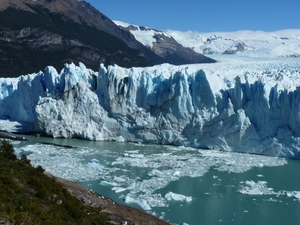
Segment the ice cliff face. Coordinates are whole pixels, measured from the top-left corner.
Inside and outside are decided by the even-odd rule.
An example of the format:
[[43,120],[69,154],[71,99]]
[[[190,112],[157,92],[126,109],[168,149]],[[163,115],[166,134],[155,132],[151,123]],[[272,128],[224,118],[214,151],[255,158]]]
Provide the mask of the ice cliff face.
[[201,148],[254,153],[267,155],[296,158],[300,158],[300,92],[299,83],[300,71],[298,62],[256,63],[227,64],[209,65],[172,66],[168,64],[152,67],[127,69],[116,66],[105,67],[101,65],[98,73],[91,71],[81,64],[77,67],[73,64],[67,65],[59,75],[53,67],[47,67],[44,72],[20,77],[15,79],[0,79],[0,116],[11,120],[32,123],[31,131],[44,133],[57,137],[71,138],[76,137],[93,140],[108,140],[144,142],[192,146]]

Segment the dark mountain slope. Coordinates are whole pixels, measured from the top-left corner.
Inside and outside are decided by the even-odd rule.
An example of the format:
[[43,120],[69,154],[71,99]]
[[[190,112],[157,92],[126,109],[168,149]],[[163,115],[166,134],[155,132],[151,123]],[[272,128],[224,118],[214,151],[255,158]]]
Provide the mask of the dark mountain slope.
[[58,69],[62,68],[64,63],[72,62],[76,63],[80,61],[86,64],[87,67],[97,70],[100,63],[111,64],[115,63],[124,67],[153,65],[153,63],[146,59],[139,50],[131,48],[120,39],[108,33],[87,25],[77,23],[69,19],[65,21],[60,13],[52,13],[45,9],[38,6],[33,7],[36,13],[9,8],[4,11],[0,12],[0,76],[15,76],[39,71],[48,65],[52,65]]
[[[134,36],[135,32],[139,33],[138,37],[142,36],[145,41],[151,37],[153,41],[150,47],[148,42],[144,43],[147,48],[151,49],[154,53],[168,61],[169,63],[177,65],[179,64],[202,63],[211,63],[216,61],[196,52],[190,48],[185,47],[178,43],[173,37],[166,33],[162,31],[155,29],[147,27],[128,24],[121,22],[115,21],[115,23],[125,30],[130,31]],[[142,44],[144,40],[140,40]]]
[[118,26],[88,3],[83,1],[71,0],[41,0],[37,1],[27,0],[1,0],[0,11],[0,76],[4,77],[17,76],[38,71],[51,64],[59,70],[63,67],[63,64],[73,62],[75,63],[82,62],[89,68],[97,71],[100,63],[108,64],[117,64],[123,67],[148,66],[163,63],[183,64],[188,63],[215,62],[203,56],[199,62],[199,58],[182,56],[175,60],[167,55],[159,55],[136,40],[130,32]]

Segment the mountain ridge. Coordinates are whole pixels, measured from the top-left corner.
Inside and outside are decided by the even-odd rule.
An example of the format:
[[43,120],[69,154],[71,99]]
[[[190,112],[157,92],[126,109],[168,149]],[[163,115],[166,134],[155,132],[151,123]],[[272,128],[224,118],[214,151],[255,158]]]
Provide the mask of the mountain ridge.
[[[15,76],[39,71],[49,65],[54,65],[58,70],[62,69],[64,63],[75,63],[82,62],[88,67],[94,70],[98,70],[100,62],[106,65],[117,64],[127,68],[131,67],[150,66],[163,63],[180,64],[185,64],[207,62],[215,62],[215,60],[206,57],[198,53],[191,51],[192,57],[187,54],[181,58],[177,56],[186,48],[178,49],[176,53],[166,50],[170,54],[165,56],[159,55],[136,40],[134,36],[128,31],[119,27],[107,17],[85,1],[69,0],[41,0],[37,1],[23,0],[3,0],[0,10],[0,50],[3,54],[0,58],[0,65],[1,72],[0,76]],[[27,32],[27,36],[22,35]]]
[[143,44],[145,46],[153,51],[153,52],[161,57],[168,59],[175,64],[180,64],[179,62],[189,63],[189,61],[196,60],[206,63],[213,62],[207,58],[205,59],[202,54],[195,54],[195,51],[188,47],[184,47],[183,45],[179,43],[170,35],[165,32],[156,29],[143,26],[139,26],[119,21],[113,21],[115,24],[132,33],[136,40]]
[[203,33],[195,31],[188,31],[184,32],[180,31],[170,30],[164,31],[168,34],[171,35],[174,39],[185,47],[189,47],[198,52],[207,55],[224,54],[228,49],[229,53],[231,49],[236,43],[240,43],[246,47],[241,51],[236,51],[240,56],[272,58],[277,57],[300,57],[300,29],[286,29],[288,30],[270,31],[272,32],[246,30],[227,32],[207,32]]

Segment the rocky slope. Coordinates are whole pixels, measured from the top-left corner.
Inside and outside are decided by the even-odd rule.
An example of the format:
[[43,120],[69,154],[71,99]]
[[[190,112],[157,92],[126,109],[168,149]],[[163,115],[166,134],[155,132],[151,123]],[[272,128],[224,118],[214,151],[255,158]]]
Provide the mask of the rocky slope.
[[[171,224],[158,218],[141,210],[134,208],[122,205],[117,204],[110,199],[100,195],[95,192],[87,190],[84,187],[77,183],[60,178],[55,178],[57,182],[61,183],[70,193],[82,202],[86,206],[103,208],[108,215],[111,222],[116,224],[139,225],[169,225]],[[49,177],[53,175],[48,174]]]
[[117,25],[126,30],[131,32],[137,40],[150,49],[156,54],[163,58],[168,60],[168,62],[176,65],[183,64],[187,64],[191,62],[198,62],[209,63],[214,62],[212,59],[208,58],[203,55],[196,52],[190,48],[185,47],[180,44],[170,35],[166,33],[152,28],[141,26],[133,25],[118,21],[114,21]]

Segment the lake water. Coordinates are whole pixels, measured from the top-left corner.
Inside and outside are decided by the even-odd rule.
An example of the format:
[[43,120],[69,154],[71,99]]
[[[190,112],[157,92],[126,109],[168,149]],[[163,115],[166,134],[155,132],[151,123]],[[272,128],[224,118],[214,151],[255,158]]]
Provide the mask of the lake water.
[[[300,224],[300,178],[298,174],[300,170],[300,161],[246,154],[212,151],[181,147],[129,143],[101,142],[44,138],[28,136],[29,142],[12,141],[18,155],[26,154],[34,166],[41,165],[53,175],[80,182],[88,189],[92,189],[100,194],[110,198],[118,203],[125,204],[142,209],[174,224],[187,224],[191,225],[206,224],[273,224]],[[53,143],[63,145],[70,145],[77,148],[68,148],[43,144],[42,142]]]

